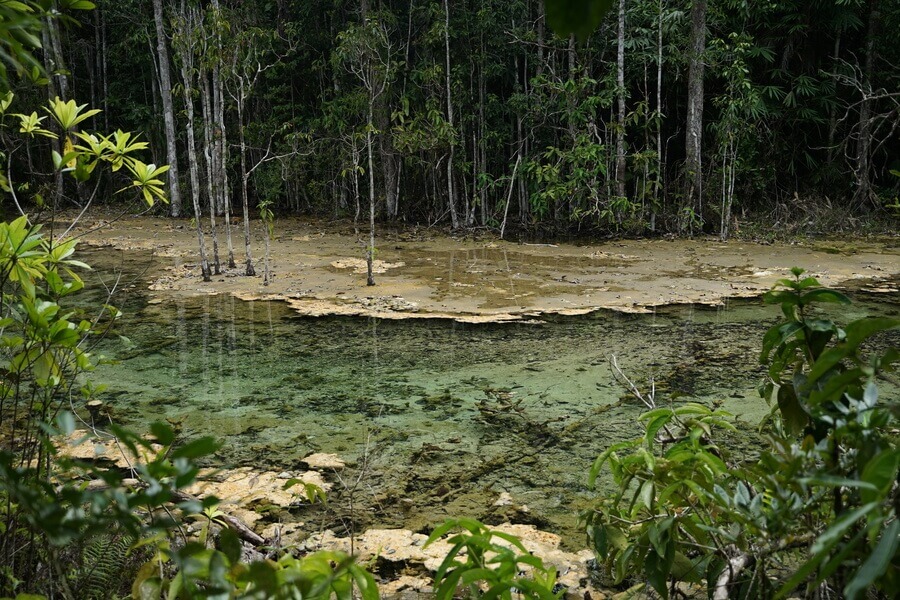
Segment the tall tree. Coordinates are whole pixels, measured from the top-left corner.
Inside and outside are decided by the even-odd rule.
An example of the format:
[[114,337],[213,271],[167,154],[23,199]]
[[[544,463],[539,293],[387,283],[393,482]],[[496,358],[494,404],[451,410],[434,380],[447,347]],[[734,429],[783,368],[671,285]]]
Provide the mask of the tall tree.
[[[366,115],[365,133],[368,165],[370,238],[366,254],[367,270],[367,285],[371,286],[375,285],[374,272],[375,236],[375,169],[373,143],[375,131],[374,113],[377,100],[385,91],[391,77],[391,47],[388,33],[384,25],[375,19],[368,18],[363,24],[350,27],[339,34],[339,44],[336,50],[336,59],[361,82],[366,94]],[[363,10],[367,6],[363,2]]]
[[685,144],[686,150],[685,170],[686,184],[685,205],[687,218],[682,224],[683,229],[691,229],[696,219],[702,219],[703,203],[702,141],[703,135],[704,85],[705,66],[704,59],[707,29],[707,0],[693,0],[691,10],[691,26],[688,83],[686,136]]
[[625,143],[626,95],[627,91],[625,85],[625,38],[626,32],[625,25],[626,21],[625,0],[619,0],[618,13],[617,42],[617,94],[618,110],[616,130],[616,194],[620,199],[626,197],[626,162]]
[[[202,226],[201,193],[198,158],[195,139],[194,82],[196,76],[194,52],[198,45],[197,37],[199,25],[195,8],[189,7],[183,2],[181,6],[181,13],[176,21],[175,43],[173,46],[181,64],[182,87],[187,121],[186,129],[188,162],[189,166],[192,202],[201,260],[201,271],[204,282],[212,280],[207,255],[205,237]],[[220,271],[217,252],[215,257],[217,275]]]
[[871,173],[870,160],[872,136],[872,110],[873,80],[875,56],[875,41],[879,19],[880,9],[878,0],[868,0],[868,33],[865,44],[865,54],[862,80],[860,85],[863,98],[860,103],[856,160],[856,175],[857,183],[855,197],[858,203],[867,203],[870,199],[871,193]]
[[[451,75],[450,40],[450,16],[448,0],[444,0],[444,25],[445,59],[446,102],[447,120],[451,134],[455,139],[454,131],[454,111],[452,95]],[[447,161],[447,179],[448,201],[452,227],[456,230],[460,224],[457,210],[457,204],[456,189],[454,183],[455,140],[451,138],[449,146],[449,155]]]
[[162,0],[153,0],[154,20],[156,29],[157,45],[157,62],[160,81],[160,95],[162,101],[167,153],[167,161],[170,167],[168,180],[169,186],[169,203],[171,217],[181,217],[182,205],[179,183],[178,159],[177,155],[175,125],[175,116],[172,97],[172,91],[169,56],[167,44],[167,37],[164,24],[164,14]]

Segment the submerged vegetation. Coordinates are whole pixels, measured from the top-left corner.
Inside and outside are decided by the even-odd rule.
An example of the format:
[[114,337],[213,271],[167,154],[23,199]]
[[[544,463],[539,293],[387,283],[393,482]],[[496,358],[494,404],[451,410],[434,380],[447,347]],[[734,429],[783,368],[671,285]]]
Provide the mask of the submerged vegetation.
[[[267,539],[223,508],[213,494],[200,498],[187,491],[221,446],[213,437],[183,437],[178,420],[150,424],[147,436],[127,430],[97,408],[105,387],[90,376],[99,361],[94,346],[122,314],[106,300],[81,309],[73,302],[89,266],[76,257],[75,223],[60,227],[59,211],[74,201],[80,220],[98,197],[183,213],[178,162],[186,157],[203,280],[221,273],[216,218],[224,216],[228,268],[236,268],[231,235],[232,182],[239,181],[246,276],[255,274],[250,245],[250,205],[258,207],[266,241],[264,285],[270,281],[269,249],[277,211],[304,210],[358,215],[368,197],[367,284],[374,285],[375,217],[504,229],[511,218],[522,228],[697,232],[711,225],[723,239],[733,230],[735,208],[768,209],[838,190],[852,212],[880,210],[898,183],[886,177],[899,119],[890,29],[900,17],[892,3],[840,1],[832,3],[618,2],[616,28],[592,33],[614,1],[547,0],[498,2],[267,2],[151,3],[119,2],[69,0],[0,3],[0,65],[4,208],[15,216],[0,228],[0,595],[19,598],[327,598],[377,600],[380,589],[371,571],[349,554],[280,546],[280,532]],[[642,392],[612,360],[613,369],[642,406],[643,436],[607,447],[589,469],[591,485],[608,469],[613,493],[598,493],[581,517],[596,558],[596,581],[623,594],[725,598],[890,597],[900,582],[898,400],[881,396],[877,382],[893,373],[900,352],[872,344],[873,337],[900,326],[897,318],[868,317],[840,325],[817,309],[823,303],[846,306],[851,300],[797,269],[763,298],[785,317],[763,335],[759,357],[767,372],[758,392],[772,409],[761,425],[766,441],[758,455],[732,455],[727,436],[737,422],[716,403],[657,401],[657,388]],[[567,592],[560,575],[514,536],[463,516],[430,526],[425,546],[449,545],[433,577],[435,596],[553,600]],[[586,433],[576,424],[535,415],[507,390],[486,385],[475,409],[485,429],[509,429],[534,454]],[[79,459],[61,450],[100,437],[120,449],[124,463]],[[148,127],[150,138],[165,138],[169,165],[147,158],[151,145],[130,132],[161,116],[165,130]],[[328,501],[321,486],[286,474],[282,489],[298,488],[297,504]],[[342,479],[353,529],[354,498],[368,470],[366,454],[355,478]],[[455,400],[451,388],[421,398],[428,411],[442,411]],[[661,83],[686,76],[687,101]],[[359,401],[354,410],[371,420],[382,410]],[[443,449],[423,444],[416,460],[430,460]],[[570,38],[555,38],[544,27],[545,19]],[[85,94],[107,111],[76,103]],[[172,80],[169,50],[182,79]],[[186,151],[176,128],[185,124]],[[615,71],[603,62],[615,52]],[[445,481],[435,493],[453,493]]]

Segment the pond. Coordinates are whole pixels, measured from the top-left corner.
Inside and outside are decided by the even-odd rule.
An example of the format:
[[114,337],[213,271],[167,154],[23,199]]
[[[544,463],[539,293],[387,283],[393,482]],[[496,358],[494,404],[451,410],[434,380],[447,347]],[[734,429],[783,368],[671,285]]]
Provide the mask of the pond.
[[[83,256],[98,269],[85,282],[97,291],[110,284],[117,269],[125,273],[120,285],[128,293],[115,302],[125,313],[115,333],[103,340],[95,351],[117,362],[98,367],[93,380],[109,385],[104,395],[118,422],[141,429],[154,420],[180,421],[185,436],[213,435],[224,442],[213,464],[290,471],[313,452],[335,453],[353,464],[333,493],[329,511],[303,516],[327,527],[404,527],[420,530],[453,515],[500,521],[511,516],[563,534],[575,547],[582,544],[576,518],[611,482],[601,482],[599,492],[586,489],[587,472],[596,455],[614,442],[640,435],[637,416],[645,409],[616,378],[609,362],[614,355],[621,369],[645,393],[654,385],[657,403],[696,401],[723,407],[746,424],[733,439],[733,451],[749,456],[759,447],[755,427],[769,409],[755,390],[764,373],[758,362],[760,339],[780,313],[758,301],[732,301],[718,307],[670,306],[644,316],[604,311],[578,318],[556,318],[545,322],[477,325],[441,320],[382,321],[371,318],[299,318],[281,302],[244,302],[225,295],[190,298],[176,296],[150,304],[140,281],[141,261],[93,250]],[[897,314],[898,294],[867,295],[839,315],[843,321],[871,314]],[[493,506],[503,491],[510,494],[517,508]]]

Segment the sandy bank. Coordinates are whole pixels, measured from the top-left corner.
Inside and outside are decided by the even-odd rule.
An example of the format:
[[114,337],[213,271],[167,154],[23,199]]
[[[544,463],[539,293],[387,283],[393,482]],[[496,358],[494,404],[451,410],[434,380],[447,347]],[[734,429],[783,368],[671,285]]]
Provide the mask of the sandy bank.
[[[311,316],[342,315],[388,318],[448,318],[470,322],[497,322],[535,318],[549,314],[573,315],[604,309],[646,313],[655,306],[677,303],[717,304],[730,297],[754,297],[769,289],[779,277],[788,277],[791,266],[800,266],[831,287],[863,283],[870,291],[896,291],[891,282],[900,274],[900,240],[763,244],[743,241],[691,240],[622,240],[583,245],[569,244],[535,245],[504,241],[489,237],[453,236],[434,230],[412,228],[385,232],[377,240],[376,287],[366,287],[364,255],[366,235],[362,228],[357,233],[351,224],[287,218],[277,221],[271,256],[272,284],[263,286],[263,244],[261,223],[255,222],[251,250],[257,276],[244,277],[243,240],[235,230],[234,247],[238,268],[225,268],[208,283],[201,280],[196,234],[186,221],[147,217],[126,217],[92,232],[88,231],[105,223],[102,219],[86,220],[78,226],[88,244],[152,253],[158,258],[146,275],[148,286],[157,302],[171,294],[230,294],[243,299],[282,299],[300,314]],[[219,253],[224,267],[228,254],[224,232],[219,228]]]

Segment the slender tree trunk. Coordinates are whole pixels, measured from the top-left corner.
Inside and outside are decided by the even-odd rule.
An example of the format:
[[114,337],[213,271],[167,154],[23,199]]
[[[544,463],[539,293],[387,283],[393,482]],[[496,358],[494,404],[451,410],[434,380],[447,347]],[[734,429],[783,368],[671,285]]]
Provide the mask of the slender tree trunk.
[[855,200],[860,204],[868,202],[872,194],[870,172],[872,99],[871,99],[875,49],[874,42],[880,13],[878,0],[869,0],[869,19],[867,36],[865,46],[865,54],[864,79],[862,85],[863,100],[860,105],[856,164],[857,186]]
[[264,240],[265,245],[264,252],[264,270],[263,285],[268,286],[271,280],[270,261],[270,241],[271,235],[270,228],[270,224],[267,220],[263,220],[264,231],[265,235]]
[[[217,167],[215,163],[216,148],[212,129],[214,122],[208,73],[204,67],[200,72],[201,101],[203,118],[203,151],[206,168],[206,183],[208,203],[211,216],[215,263],[215,273],[220,275],[221,269],[218,253],[218,243],[217,239],[215,214],[218,195]],[[234,269],[233,258],[233,253],[229,247],[229,254],[231,262],[228,266]],[[226,227],[230,232],[230,224],[226,215]]]
[[62,50],[62,42],[58,19],[52,18],[47,20],[47,29],[49,34],[50,48],[48,49],[53,58],[54,70],[51,74],[52,78],[56,80],[58,93],[61,99],[68,101],[70,99],[69,88],[69,82],[66,67],[66,62]]
[[545,63],[545,51],[544,47],[545,41],[545,7],[543,1],[537,3],[538,8],[537,29],[537,53],[536,76],[539,77],[543,74]]
[[179,184],[179,172],[177,162],[177,156],[174,108],[173,108],[169,58],[167,44],[167,39],[164,26],[162,0],[153,0],[154,17],[157,36],[157,50],[160,79],[160,94],[162,102],[167,151],[167,160],[170,167],[168,178],[170,211],[171,217],[181,217],[182,203]]
[[[65,75],[54,75],[62,69],[53,50],[53,44],[51,38],[51,32],[55,20],[47,18],[41,32],[43,46],[45,50],[43,56],[45,69],[49,75],[49,80],[47,88],[48,100],[52,102],[57,96],[66,101]],[[53,197],[53,208],[55,213],[64,194],[64,180],[62,171],[58,169],[55,172],[55,193]],[[57,153],[64,154],[63,143],[61,139],[52,140],[51,145]]]
[[211,281],[210,270],[202,227],[201,197],[201,188],[194,131],[195,119],[193,101],[193,37],[195,33],[195,23],[188,14],[184,14],[184,31],[188,38],[184,42],[181,57],[181,65],[182,87],[187,119],[187,146],[192,198],[201,262],[201,272],[204,281]]
[[100,40],[101,38],[99,57],[99,65],[101,69],[102,93],[103,91],[102,102],[104,125],[104,131],[109,131],[108,110],[108,100],[109,96],[108,81],[108,71],[107,67],[108,63],[107,30],[105,15],[106,13],[105,8],[97,10],[100,15]]
[[[486,84],[484,70],[487,59],[484,41],[484,25],[481,25],[480,42],[480,56],[478,90],[478,146],[477,151],[479,159],[479,175],[486,174],[488,170],[486,155],[486,129],[485,110]],[[479,199],[482,226],[487,225],[488,219],[486,186],[483,181],[478,181]],[[482,0],[482,11],[484,5]]]
[[[578,99],[575,94],[567,94],[567,102],[568,114],[567,125],[571,146],[574,150],[578,142],[578,130],[575,115],[577,108],[577,103]],[[568,79],[574,85],[577,75],[577,63],[576,40],[574,34],[569,36],[567,55],[568,63]],[[568,195],[566,202],[567,213],[565,221],[569,222],[573,219],[575,212],[574,195]],[[558,202],[555,200],[552,208],[555,219],[559,220],[559,214],[563,211],[557,206]]]
[[[91,96],[91,108],[100,108],[99,94],[102,83],[101,50],[100,15],[99,6],[93,13],[94,39],[93,58],[89,49],[85,54],[86,66],[89,73]],[[102,113],[92,119],[95,128],[99,129],[99,124]]]
[[[220,214],[224,214],[228,255],[228,268],[236,268],[232,233],[231,212],[231,194],[228,176],[227,165],[228,149],[224,115],[224,84],[220,66],[215,64],[213,68],[213,108],[215,123],[213,141],[215,150],[216,162],[217,204]],[[217,35],[217,43],[221,43]]]
[[354,225],[358,223],[361,211],[359,176],[360,160],[360,153],[354,136],[352,143],[351,157],[353,170],[353,191],[355,202]]
[[[446,87],[447,115],[448,123],[452,132],[454,125],[454,117],[451,88],[449,28],[449,5],[448,0],[444,0],[445,24],[444,38],[445,44],[445,65]],[[448,200],[451,218],[451,224],[453,229],[458,229],[459,225],[459,220],[457,212],[457,202],[454,184],[453,173],[453,165],[455,157],[455,139],[450,141],[449,155],[447,165],[447,178]]]
[[[688,95],[685,168],[687,181],[685,207],[693,211],[695,217],[702,218],[703,185],[702,162],[702,144],[704,97],[704,58],[706,39],[706,22],[707,0],[694,0],[691,10],[691,20],[692,26],[689,70],[688,77]],[[693,218],[686,225],[692,228]]]
[[256,276],[252,261],[249,207],[249,193],[248,189],[249,181],[249,174],[247,168],[245,132],[245,128],[243,118],[243,113],[245,97],[244,92],[244,81],[239,81],[239,95],[236,103],[238,120],[241,170],[242,178],[242,202],[244,231],[246,276]]
[[225,198],[228,194],[224,184],[227,164],[225,157],[225,129],[219,120],[219,113],[222,103],[222,82],[221,71],[218,64],[213,64],[212,73],[212,91],[213,129],[213,143],[216,149],[216,191],[216,214],[221,215],[225,213]]
[[387,106],[386,95],[380,95],[377,108],[379,139],[379,150],[381,157],[381,164],[384,181],[385,201],[385,211],[389,220],[394,218],[398,215],[397,190],[397,177],[396,156],[394,152],[392,138],[390,131],[389,106]]
[[367,135],[366,139],[368,158],[369,198],[370,239],[367,254],[367,286],[375,286],[374,272],[375,234],[375,200],[374,177],[373,140],[372,140],[374,97],[370,96]]
[[657,176],[658,180],[654,190],[654,205],[651,213],[650,226],[651,231],[656,231],[656,223],[657,211],[664,208],[660,199],[664,194],[664,163],[662,155],[662,122],[663,118],[662,103],[663,59],[663,0],[658,0],[658,36],[657,53],[656,120]]
[[[829,129],[827,146],[828,150],[827,160],[828,164],[832,164],[835,159],[835,155],[837,147],[835,143],[838,123],[837,118],[837,105],[833,104],[829,110]],[[833,69],[837,72],[839,61],[842,38],[842,30],[839,29],[836,34],[833,53]]]
[[618,107],[616,141],[616,195],[620,198],[626,198],[626,185],[625,181],[626,167],[625,144],[626,91],[624,80],[625,32],[625,0],[619,0],[617,40],[617,95]]

